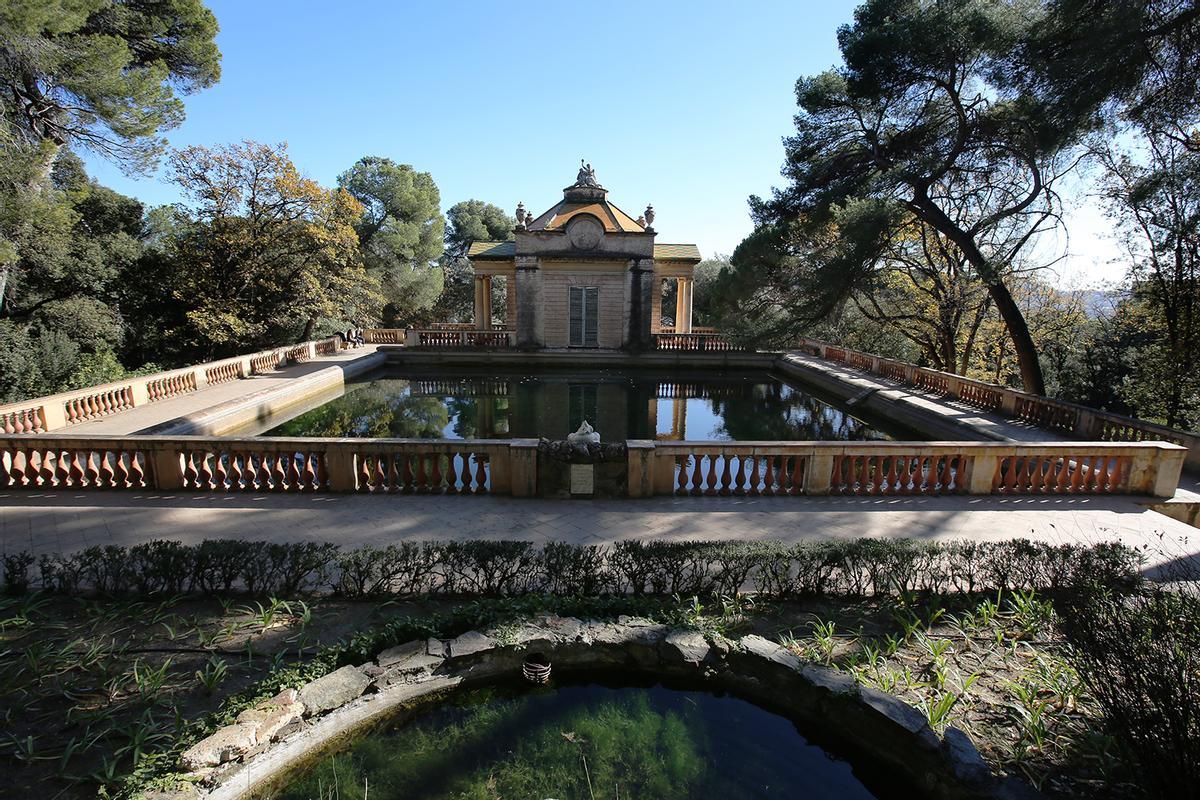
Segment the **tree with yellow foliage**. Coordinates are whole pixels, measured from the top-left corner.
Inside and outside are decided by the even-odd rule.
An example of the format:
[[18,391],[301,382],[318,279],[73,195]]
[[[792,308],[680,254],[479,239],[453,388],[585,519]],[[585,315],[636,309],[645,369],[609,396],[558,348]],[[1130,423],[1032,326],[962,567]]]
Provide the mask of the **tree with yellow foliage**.
[[213,357],[310,338],[324,320],[337,327],[350,320],[376,319],[382,301],[377,282],[363,269],[355,227],[364,209],[345,189],[328,190],[300,174],[287,155],[286,145],[274,146],[247,141],[216,148],[194,146],[172,152],[169,161],[170,174],[188,199],[174,210],[173,235],[166,238],[165,281],[182,314],[181,346],[199,355]]

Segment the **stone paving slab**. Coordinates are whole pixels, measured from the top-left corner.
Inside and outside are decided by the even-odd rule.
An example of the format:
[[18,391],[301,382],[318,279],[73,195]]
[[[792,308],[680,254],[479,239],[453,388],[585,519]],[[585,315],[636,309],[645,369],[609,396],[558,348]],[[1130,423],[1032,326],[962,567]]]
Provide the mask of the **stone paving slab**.
[[286,385],[289,381],[307,376],[326,368],[353,361],[376,352],[375,346],[367,345],[358,348],[342,351],[332,356],[322,356],[306,362],[289,365],[284,368],[209,387],[84,423],[74,425],[63,432],[71,434],[116,435],[134,434],[154,426],[230,401],[235,400],[269,389]]
[[93,545],[129,545],[162,537],[195,544],[207,538],[239,538],[280,541],[329,541],[348,547],[408,540],[455,539],[510,539],[600,544],[630,538],[679,540],[684,539],[800,540],[825,538],[906,537],[924,540],[966,539],[983,541],[1023,537],[1056,543],[1116,540],[1149,550],[1153,562],[1200,553],[1200,541],[1195,528],[1146,508],[1133,497],[1004,497],[654,498],[638,500],[539,500],[484,496],[273,495],[121,492],[0,492],[0,551],[71,552]]

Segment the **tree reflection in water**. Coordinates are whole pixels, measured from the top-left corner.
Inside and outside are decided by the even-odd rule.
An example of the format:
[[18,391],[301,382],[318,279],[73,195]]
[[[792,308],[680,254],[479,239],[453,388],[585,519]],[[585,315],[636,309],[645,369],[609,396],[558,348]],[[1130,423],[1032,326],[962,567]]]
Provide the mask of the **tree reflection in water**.
[[579,425],[581,413],[610,441],[629,438],[804,441],[813,440],[864,440],[889,438],[885,432],[812,395],[763,372],[680,378],[590,373],[578,376],[558,374],[448,378],[444,377],[380,378],[348,386],[344,396],[271,429],[267,435],[393,438],[494,438],[535,437],[560,438]]
[[[450,421],[450,411],[440,397],[412,396],[407,390],[407,381],[375,381],[354,388],[343,396],[299,416],[270,430],[266,435],[373,438],[445,438],[445,431]],[[405,384],[404,391],[397,391],[397,383]]]

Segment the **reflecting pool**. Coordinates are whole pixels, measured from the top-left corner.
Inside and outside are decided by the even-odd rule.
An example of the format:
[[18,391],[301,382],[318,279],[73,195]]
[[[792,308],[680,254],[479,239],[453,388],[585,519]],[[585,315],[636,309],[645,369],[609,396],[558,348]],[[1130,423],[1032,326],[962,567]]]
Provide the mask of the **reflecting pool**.
[[560,372],[472,372],[458,368],[454,377],[429,371],[388,371],[348,385],[344,395],[266,431],[269,436],[486,439],[491,438],[562,438],[587,419],[607,442],[629,439],[690,440],[863,440],[896,438],[921,439],[921,435],[876,421],[868,422],[765,371],[653,373],[607,370]]
[[336,796],[342,800],[448,800],[452,798],[587,799],[653,800],[793,798],[840,800],[906,796],[885,776],[866,773],[806,738],[792,721],[738,698],[655,686],[615,688],[594,683],[553,688],[489,688],[461,692],[404,723],[367,735],[341,752],[321,758],[287,786],[264,797],[309,800]]

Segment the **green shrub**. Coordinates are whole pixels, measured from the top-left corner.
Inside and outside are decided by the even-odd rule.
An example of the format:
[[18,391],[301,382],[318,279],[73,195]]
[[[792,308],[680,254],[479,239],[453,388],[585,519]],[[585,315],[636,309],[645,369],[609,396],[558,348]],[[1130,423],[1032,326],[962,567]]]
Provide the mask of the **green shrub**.
[[[883,539],[794,542],[619,541],[611,545],[575,545],[559,542],[540,546],[522,541],[401,542],[382,547],[370,545],[344,551],[331,544],[207,540],[196,546],[158,540],[130,547],[93,547],[71,556],[43,556],[40,563],[41,588],[68,594],[88,590],[103,594],[243,591],[255,595],[289,596],[307,592],[330,591],[349,597],[381,596],[412,597],[427,595],[500,597],[539,594],[558,596],[634,595],[731,596],[743,591],[779,598],[835,596],[870,597],[917,592],[936,593],[1006,589],[1056,591],[1094,584],[1126,588],[1139,582],[1140,553],[1115,542],[1091,546],[1051,545],[1021,540],[981,543],[936,543]],[[6,556],[5,579],[10,591],[25,591],[28,581],[16,567],[26,555]]]
[[1102,710],[1107,726],[1138,763],[1150,797],[1200,798],[1200,598],[1162,589],[1129,594],[1103,590],[1085,593],[1060,604],[1060,627],[1070,646],[1070,658]]
[[128,552],[128,573],[134,589],[140,594],[153,594],[160,593],[179,594],[191,583],[197,549],[175,541],[156,540],[132,546]]
[[3,574],[5,589],[8,594],[17,595],[24,594],[29,588],[29,569],[34,563],[34,557],[26,551],[16,553],[3,555]]

